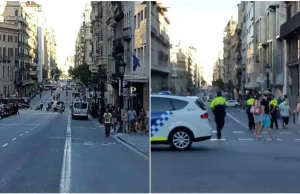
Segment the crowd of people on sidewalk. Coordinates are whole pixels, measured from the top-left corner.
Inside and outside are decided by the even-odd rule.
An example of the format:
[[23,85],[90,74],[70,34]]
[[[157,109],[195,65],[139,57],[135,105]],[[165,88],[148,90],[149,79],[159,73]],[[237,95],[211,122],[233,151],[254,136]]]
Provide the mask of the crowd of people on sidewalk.
[[249,130],[254,132],[256,139],[261,139],[261,132],[263,128],[266,128],[269,135],[272,140],[274,140],[271,129],[275,128],[277,129],[279,128],[278,121],[281,117],[282,123],[282,130],[288,130],[289,121],[291,116],[293,112],[298,115],[298,124],[300,124],[300,98],[298,98],[298,103],[294,110],[290,107],[287,95],[286,94],[282,100],[280,97],[278,101],[273,94],[268,91],[264,91],[263,94],[258,93],[253,97],[252,95],[247,101],[247,107],[246,111],[248,115],[248,120]]
[[[138,132],[141,134],[143,134],[147,135],[148,133],[147,125],[148,121],[146,112],[143,108],[140,110],[138,116],[136,110],[135,111],[132,107],[127,113],[127,121],[123,123],[127,123],[126,124],[122,126],[125,127],[124,132],[129,134]],[[121,114],[121,110],[119,107],[111,106],[106,106],[105,111],[103,115],[103,121],[105,128],[105,133],[106,137],[108,137],[112,129],[115,133],[116,132],[118,131],[122,121]]]

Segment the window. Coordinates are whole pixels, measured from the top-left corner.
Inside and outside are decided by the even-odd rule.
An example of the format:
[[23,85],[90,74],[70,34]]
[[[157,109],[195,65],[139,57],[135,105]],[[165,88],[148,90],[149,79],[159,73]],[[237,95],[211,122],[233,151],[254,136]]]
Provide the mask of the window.
[[3,66],[3,78],[5,78],[5,66]]
[[3,41],[5,41],[5,34],[3,34]]
[[141,14],[141,20],[142,22],[144,18],[143,15],[144,13],[142,9]]
[[15,48],[15,52],[14,56],[17,57],[18,55],[18,48]]
[[148,9],[147,8],[149,7],[145,7],[144,12],[144,19],[148,18],[147,17]]
[[19,42],[18,41],[18,36],[15,36],[15,43]]
[[180,110],[187,106],[188,102],[182,100],[172,99],[171,100],[175,110]]
[[171,105],[171,100],[167,98],[155,97],[151,97],[151,111],[154,112],[159,112],[170,111],[174,110],[172,104]]
[[137,28],[136,16],[134,16],[134,29],[138,29]]
[[18,16],[19,15],[18,10],[15,10],[15,16]]
[[8,78],[10,78],[10,67],[8,65],[7,72]]
[[288,21],[291,17],[291,4],[289,4],[288,6],[287,4],[286,11],[286,15]]

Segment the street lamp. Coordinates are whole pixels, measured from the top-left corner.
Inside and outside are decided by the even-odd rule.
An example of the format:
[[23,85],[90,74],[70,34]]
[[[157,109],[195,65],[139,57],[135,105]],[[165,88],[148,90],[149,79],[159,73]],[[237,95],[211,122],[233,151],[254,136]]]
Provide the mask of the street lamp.
[[[124,104],[123,99],[123,81],[125,72],[126,62],[125,64],[123,60],[120,60],[118,65],[119,67],[119,74],[121,83],[120,94],[120,110],[122,111],[124,105],[122,104]],[[120,125],[118,133],[122,133],[123,131],[123,121],[121,121],[121,125]]]
[[270,74],[270,70],[271,68],[269,64],[266,64],[265,67],[267,79],[267,89],[270,90],[270,86],[268,85],[270,85],[269,80],[270,82],[269,78]]

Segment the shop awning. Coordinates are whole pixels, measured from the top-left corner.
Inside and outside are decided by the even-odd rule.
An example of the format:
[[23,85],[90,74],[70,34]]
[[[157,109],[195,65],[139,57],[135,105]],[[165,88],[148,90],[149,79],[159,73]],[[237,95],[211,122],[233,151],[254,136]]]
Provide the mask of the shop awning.
[[149,78],[147,76],[133,75],[124,75],[124,80],[126,81],[140,83],[147,83],[149,82]]

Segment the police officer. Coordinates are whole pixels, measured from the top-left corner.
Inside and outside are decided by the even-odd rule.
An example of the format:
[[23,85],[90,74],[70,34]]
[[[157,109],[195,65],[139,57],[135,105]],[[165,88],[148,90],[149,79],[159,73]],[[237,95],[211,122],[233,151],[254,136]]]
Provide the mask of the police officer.
[[225,98],[222,97],[222,93],[221,91],[217,91],[217,97],[215,97],[212,101],[210,105],[210,107],[212,110],[214,114],[215,118],[215,122],[217,126],[217,138],[220,139],[221,139],[221,132],[223,128],[225,123],[226,110],[226,102]]
[[273,126],[275,122],[275,124],[276,129],[278,129],[278,125],[277,110],[278,102],[276,98],[275,99],[274,95],[272,95],[272,100],[270,102],[270,108],[271,120],[271,124],[270,128],[273,129]]
[[253,115],[250,111],[252,106],[254,103],[254,99],[252,95],[250,95],[249,98],[246,103],[247,103],[247,110],[246,110],[248,117],[248,122],[249,130],[252,131],[255,127],[254,119]]

